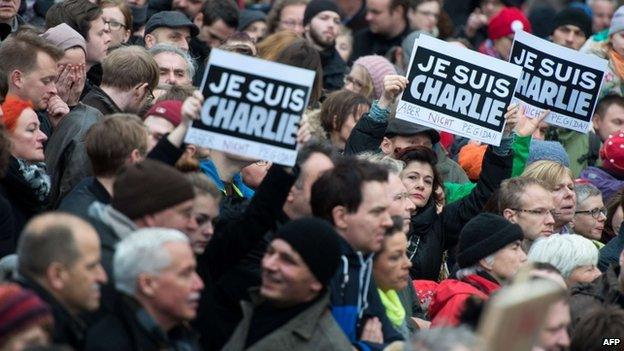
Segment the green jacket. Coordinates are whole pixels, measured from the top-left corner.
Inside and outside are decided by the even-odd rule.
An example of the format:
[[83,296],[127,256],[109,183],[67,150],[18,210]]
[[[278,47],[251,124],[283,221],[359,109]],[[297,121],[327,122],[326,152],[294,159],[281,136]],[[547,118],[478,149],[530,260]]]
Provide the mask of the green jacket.
[[[528,157],[531,140],[531,136],[520,137],[516,135],[512,145],[512,149],[514,153],[513,160],[512,173],[511,177],[515,177],[521,175],[525,168]],[[464,184],[460,184],[449,182],[444,182],[446,200],[446,204],[454,202],[467,196],[476,186],[476,184],[469,182]]]
[[585,134],[571,130],[562,128],[556,128],[556,137],[558,142],[560,142],[569,156],[570,162],[570,168],[575,178],[579,176],[580,172],[590,166],[596,166],[600,165],[599,151],[602,143],[601,142],[599,136],[592,132]]

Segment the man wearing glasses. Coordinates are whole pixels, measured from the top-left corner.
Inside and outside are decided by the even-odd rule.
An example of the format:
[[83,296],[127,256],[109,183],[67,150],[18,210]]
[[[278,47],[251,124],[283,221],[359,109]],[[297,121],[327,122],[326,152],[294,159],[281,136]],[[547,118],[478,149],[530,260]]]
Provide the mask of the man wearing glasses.
[[102,64],[103,72],[103,79],[100,87],[94,87],[85,97],[82,102],[99,110],[104,115],[123,112],[130,113],[137,113],[154,98],[152,91],[157,87],[159,80],[159,68],[153,57],[143,48],[136,46],[129,46],[116,49],[108,55]]
[[499,210],[501,215],[511,222],[519,225],[523,231],[524,237],[522,244],[523,251],[527,252],[535,240],[541,237],[546,237],[553,234],[555,219],[554,221],[555,209],[554,202],[552,194],[541,181],[533,178],[523,177],[518,177],[505,180],[501,184],[499,192]]

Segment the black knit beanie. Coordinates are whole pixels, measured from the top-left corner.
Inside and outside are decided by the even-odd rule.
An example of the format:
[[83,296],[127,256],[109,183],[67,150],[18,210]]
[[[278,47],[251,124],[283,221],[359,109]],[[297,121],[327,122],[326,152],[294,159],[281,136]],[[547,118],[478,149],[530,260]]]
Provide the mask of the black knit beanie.
[[153,214],[194,198],[194,191],[190,182],[178,171],[174,168],[158,161],[148,159],[138,163],[122,168],[113,185],[113,195],[111,203],[112,207],[131,219],[136,219],[148,214]]
[[327,222],[317,218],[309,217],[292,221],[281,227],[274,236],[273,239],[280,239],[286,241],[302,258],[312,273],[323,286],[326,286],[337,270],[340,260],[341,253],[338,235],[331,225]]
[[342,17],[342,13],[338,7],[333,1],[329,0],[313,0],[307,4],[304,14],[303,23],[304,26],[310,23],[310,22],[315,16],[321,12],[326,11],[331,11],[335,12]]
[[566,25],[571,25],[576,26],[581,29],[585,35],[586,39],[589,39],[592,34],[592,21],[589,15],[582,10],[577,8],[567,8],[557,13],[554,20],[554,24],[553,31],[557,29],[558,27]]
[[508,221],[504,218],[500,216],[488,213],[482,213],[470,220],[463,228],[460,233],[457,260],[460,268],[466,268],[474,265],[480,260],[494,253],[503,248],[507,245],[519,240],[523,240],[523,233],[521,227]]

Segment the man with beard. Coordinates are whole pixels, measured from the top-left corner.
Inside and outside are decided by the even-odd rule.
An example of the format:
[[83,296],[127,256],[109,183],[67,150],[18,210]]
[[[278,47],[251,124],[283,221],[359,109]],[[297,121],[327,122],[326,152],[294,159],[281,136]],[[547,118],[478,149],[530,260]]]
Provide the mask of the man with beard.
[[335,48],[335,41],[340,29],[341,19],[340,11],[337,5],[331,0],[313,0],[308,4],[304,13],[304,17],[303,21],[306,39],[311,43],[320,54],[323,70],[323,88],[329,92],[341,89],[344,83],[343,81],[347,67]]

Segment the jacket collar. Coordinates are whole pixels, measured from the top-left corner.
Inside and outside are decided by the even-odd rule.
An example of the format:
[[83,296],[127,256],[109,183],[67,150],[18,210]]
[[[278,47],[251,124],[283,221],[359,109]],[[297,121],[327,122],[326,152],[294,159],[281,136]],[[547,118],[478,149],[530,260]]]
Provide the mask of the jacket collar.
[[109,95],[105,92],[98,86],[96,85],[92,85],[91,89],[88,95],[94,95],[98,97],[100,101],[101,102],[106,106],[108,110],[113,111],[110,113],[121,113],[123,112],[121,108],[119,108]]
[[54,341],[73,342],[80,342],[84,341],[87,326],[81,319],[73,315],[49,292],[42,286],[32,279],[20,275],[15,280],[22,286],[33,291],[44,301],[50,306],[54,319],[54,338],[64,337],[68,336],[74,340],[56,340]]
[[134,222],[122,213],[116,210],[110,205],[106,205],[96,201],[89,208],[89,215],[94,218],[99,220],[106,225],[121,239],[125,238],[127,236],[132,232],[138,229],[138,228]]
[[469,275],[462,279],[461,280],[473,286],[481,291],[487,295],[490,295],[497,290],[501,288],[501,286],[496,280],[496,279],[489,274],[485,272],[480,272],[478,273]]
[[[281,327],[280,329],[294,334],[306,340],[310,340],[312,337],[318,321],[323,314],[327,312],[330,306],[329,297],[330,299],[329,292],[326,291],[321,297],[317,298],[316,302],[302,312],[297,315]],[[250,291],[251,303],[243,301],[243,308],[249,312],[255,307],[266,301],[266,299],[262,298],[259,293],[259,288],[252,288]]]

